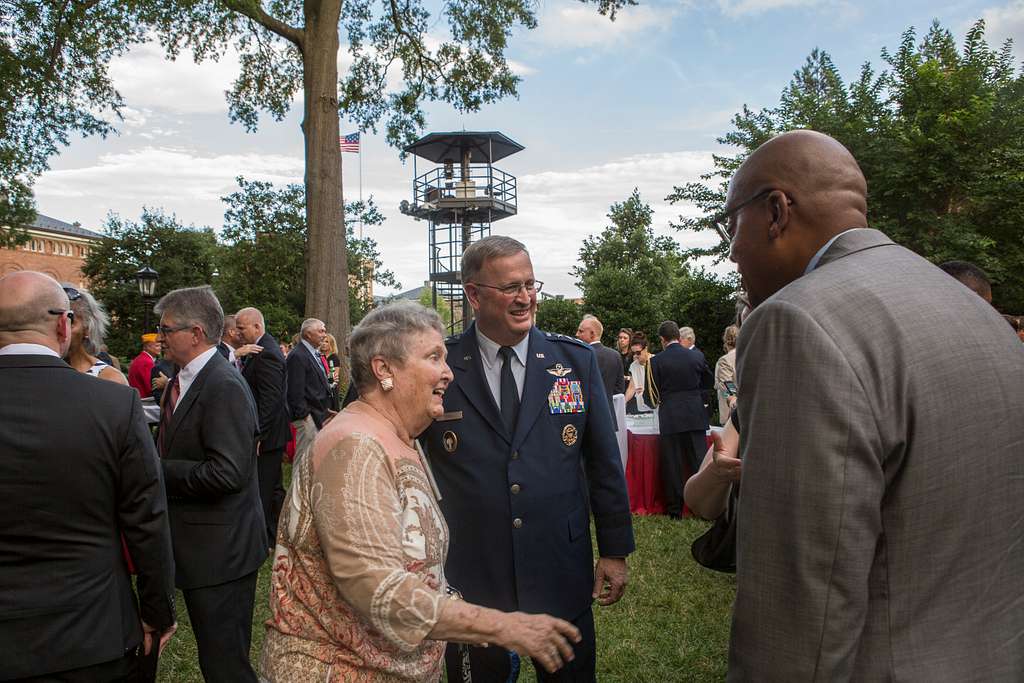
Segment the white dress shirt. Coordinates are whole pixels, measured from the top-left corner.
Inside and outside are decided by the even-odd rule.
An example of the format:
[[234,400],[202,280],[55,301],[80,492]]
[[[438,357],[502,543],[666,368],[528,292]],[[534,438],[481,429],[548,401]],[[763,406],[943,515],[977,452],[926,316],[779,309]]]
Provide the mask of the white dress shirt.
[[52,349],[43,345],[31,343],[13,343],[0,348],[0,355],[48,355],[60,359],[60,355]]
[[[499,355],[501,345],[487,338],[477,327],[476,332],[484,375],[491,393],[498,408],[501,409],[500,393],[501,373],[503,362]],[[512,347],[514,358],[512,365],[512,372],[518,393],[521,399],[525,381],[527,352],[529,343],[529,333],[522,340]]]
[[219,353],[217,347],[213,346],[196,357],[185,366],[179,370],[177,377],[179,388],[179,395],[174,409],[181,405],[182,400],[196,377],[215,354]]

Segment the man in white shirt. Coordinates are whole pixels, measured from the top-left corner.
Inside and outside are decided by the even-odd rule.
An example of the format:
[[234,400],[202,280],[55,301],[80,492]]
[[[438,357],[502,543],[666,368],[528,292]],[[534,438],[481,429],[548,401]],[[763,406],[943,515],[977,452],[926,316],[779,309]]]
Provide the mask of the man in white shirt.
[[249,662],[249,653],[257,571],[267,556],[266,533],[258,489],[255,439],[257,431],[256,411],[246,380],[216,351],[223,327],[223,311],[209,286],[174,290],[163,297],[154,308],[161,317],[159,330],[167,358],[182,368],[164,390],[158,442],[169,504],[171,533],[176,565],[176,584],[182,591],[197,643],[200,667],[206,681],[248,681],[253,683],[257,680]]

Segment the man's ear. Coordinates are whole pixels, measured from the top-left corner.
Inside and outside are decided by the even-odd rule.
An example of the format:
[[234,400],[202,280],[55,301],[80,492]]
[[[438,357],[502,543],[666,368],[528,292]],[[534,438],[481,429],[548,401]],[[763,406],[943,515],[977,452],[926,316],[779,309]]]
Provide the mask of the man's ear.
[[469,302],[474,311],[479,311],[479,289],[471,283],[464,283],[463,288]]
[[788,229],[791,216],[791,206],[792,202],[786,194],[780,190],[775,190],[769,196],[767,201],[771,212],[772,223],[769,227],[769,236],[774,239],[782,236],[784,232]]

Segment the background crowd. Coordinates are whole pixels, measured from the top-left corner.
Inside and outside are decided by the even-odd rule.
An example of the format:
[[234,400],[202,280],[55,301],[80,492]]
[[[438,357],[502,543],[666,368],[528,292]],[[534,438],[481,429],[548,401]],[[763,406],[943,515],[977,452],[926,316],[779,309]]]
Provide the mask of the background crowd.
[[[663,487],[669,516],[680,517],[684,503],[712,520],[729,510],[737,588],[729,661],[729,680],[1020,680],[1024,674],[1022,593],[1024,469],[1024,348],[1019,317],[996,313],[985,273],[962,261],[936,267],[867,226],[865,180],[850,152],[827,136],[800,130],[771,139],[745,161],[732,181],[722,226],[749,297],[721,338],[726,352],[711,371],[691,329],[666,320],[655,332],[661,351],[653,355],[645,332],[621,329],[614,349],[603,347],[601,320],[587,315],[572,338],[535,327],[538,288],[527,247],[510,237],[487,236],[465,250],[461,276],[475,319],[463,333],[446,339],[438,313],[408,301],[380,306],[360,321],[347,344],[352,392],[339,412],[340,354],[321,320],[306,319],[290,349],[268,334],[262,312],[249,306],[227,317],[210,286],[171,290],[153,308],[161,320],[125,376],[100,358],[106,318],[102,305],[87,293],[28,270],[0,278],[0,488],[0,584],[0,678],[26,681],[153,680],[159,653],[176,632],[174,587],[183,594],[206,681],[435,680],[515,680],[523,656],[532,659],[540,681],[596,680],[594,605],[608,606],[624,597],[635,547],[612,398],[622,392],[636,415],[657,411]],[[271,611],[258,674],[249,663],[257,570],[272,555]],[[295,466],[289,492],[281,487],[281,460],[293,441]],[[717,410],[725,428],[706,449],[710,417]],[[983,434],[985,458],[969,459]]]

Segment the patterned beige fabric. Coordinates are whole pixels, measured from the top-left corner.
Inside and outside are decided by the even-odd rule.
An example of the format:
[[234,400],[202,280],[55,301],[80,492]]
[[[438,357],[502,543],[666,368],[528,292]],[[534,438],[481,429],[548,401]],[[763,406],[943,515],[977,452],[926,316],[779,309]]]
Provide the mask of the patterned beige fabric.
[[440,680],[444,642],[424,639],[438,619],[445,597],[444,567],[449,534],[419,452],[398,438],[392,425],[366,403],[353,402],[319,434],[309,457],[298,462],[280,523],[271,586],[271,614],[260,667],[265,681],[296,683],[319,681],[427,682]]

